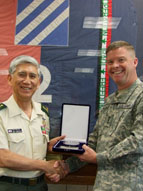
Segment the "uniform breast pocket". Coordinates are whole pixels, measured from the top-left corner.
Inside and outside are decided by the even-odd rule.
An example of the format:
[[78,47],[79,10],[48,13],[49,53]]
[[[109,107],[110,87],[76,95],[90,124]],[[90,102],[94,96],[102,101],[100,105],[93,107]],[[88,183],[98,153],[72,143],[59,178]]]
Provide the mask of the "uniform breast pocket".
[[114,133],[118,134],[119,131],[121,134],[122,130],[125,131],[125,128],[126,124],[130,124],[132,119],[131,118],[130,113],[130,109],[126,108],[127,109],[123,108],[122,109],[118,109],[111,118],[111,120],[109,122],[110,128],[111,126],[110,133],[108,134],[112,135]]
[[44,159],[46,157],[47,149],[47,144],[49,140],[49,136],[45,134],[40,134],[42,135],[36,136],[33,138],[33,148],[34,158],[37,159]]
[[12,152],[16,152],[15,153],[24,155],[25,153],[25,135],[22,133],[12,133],[8,135],[9,147],[9,148]]
[[45,134],[43,134],[43,141],[46,142],[46,145],[49,141],[49,135]]

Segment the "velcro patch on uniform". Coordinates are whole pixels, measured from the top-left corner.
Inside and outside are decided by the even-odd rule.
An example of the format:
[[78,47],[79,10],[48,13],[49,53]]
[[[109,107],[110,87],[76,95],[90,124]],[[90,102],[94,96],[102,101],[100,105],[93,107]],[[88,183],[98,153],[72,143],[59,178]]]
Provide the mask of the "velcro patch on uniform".
[[119,109],[128,109],[132,108],[132,104],[118,104],[117,107]]

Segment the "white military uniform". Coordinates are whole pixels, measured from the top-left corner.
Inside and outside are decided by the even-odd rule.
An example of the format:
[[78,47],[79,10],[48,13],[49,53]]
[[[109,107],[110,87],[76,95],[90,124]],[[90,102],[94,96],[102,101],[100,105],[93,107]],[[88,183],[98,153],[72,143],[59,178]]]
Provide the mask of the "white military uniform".
[[[33,101],[33,108],[31,118],[30,120],[28,117],[19,107],[12,96],[0,107],[0,148],[4,148],[16,153],[32,159],[37,159],[44,160],[46,156],[47,148],[47,143],[49,140],[49,118],[47,114],[41,109],[41,104]],[[5,168],[0,168],[0,176],[4,176],[3,175],[7,176],[25,178],[37,177],[37,176],[41,175],[42,172],[38,171],[18,171],[12,170]]]

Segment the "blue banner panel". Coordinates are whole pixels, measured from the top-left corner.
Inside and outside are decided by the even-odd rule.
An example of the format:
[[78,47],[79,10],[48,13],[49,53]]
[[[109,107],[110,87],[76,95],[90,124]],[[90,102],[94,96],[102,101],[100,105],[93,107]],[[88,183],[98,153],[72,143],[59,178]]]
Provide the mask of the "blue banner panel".
[[[97,89],[99,74],[98,67],[100,64],[99,60],[100,54],[101,43],[100,39],[102,27],[100,23],[102,20],[101,15],[103,9],[101,1],[95,0],[71,0],[70,3],[69,36],[69,47],[60,47],[42,46],[41,57],[41,62],[43,67],[43,71],[47,69],[47,77],[48,78],[44,77],[49,80],[45,89],[42,94],[44,95],[48,95],[47,99],[47,103],[43,99],[43,101],[49,108],[51,128],[51,136],[55,136],[59,135],[60,131],[61,109],[62,103],[91,104],[90,129],[91,132],[96,121],[97,105]],[[136,16],[133,5],[131,0],[119,0],[114,0],[112,4],[112,19],[114,25],[112,27],[112,41],[117,40],[126,40],[136,46],[136,37],[137,31]],[[109,93],[112,93],[116,88],[115,84],[110,79]],[[89,19],[92,22],[86,23],[84,21]],[[46,76],[46,71],[44,75]]]

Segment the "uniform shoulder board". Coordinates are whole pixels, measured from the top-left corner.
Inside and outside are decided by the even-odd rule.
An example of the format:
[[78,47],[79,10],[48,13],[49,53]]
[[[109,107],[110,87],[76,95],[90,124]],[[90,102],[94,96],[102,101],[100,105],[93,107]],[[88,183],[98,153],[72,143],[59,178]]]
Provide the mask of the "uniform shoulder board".
[[46,113],[49,118],[49,116],[48,107],[45,106],[41,104],[41,110]]
[[0,104],[0,110],[5,109],[3,108],[7,108],[7,106],[5,104],[1,103]]

